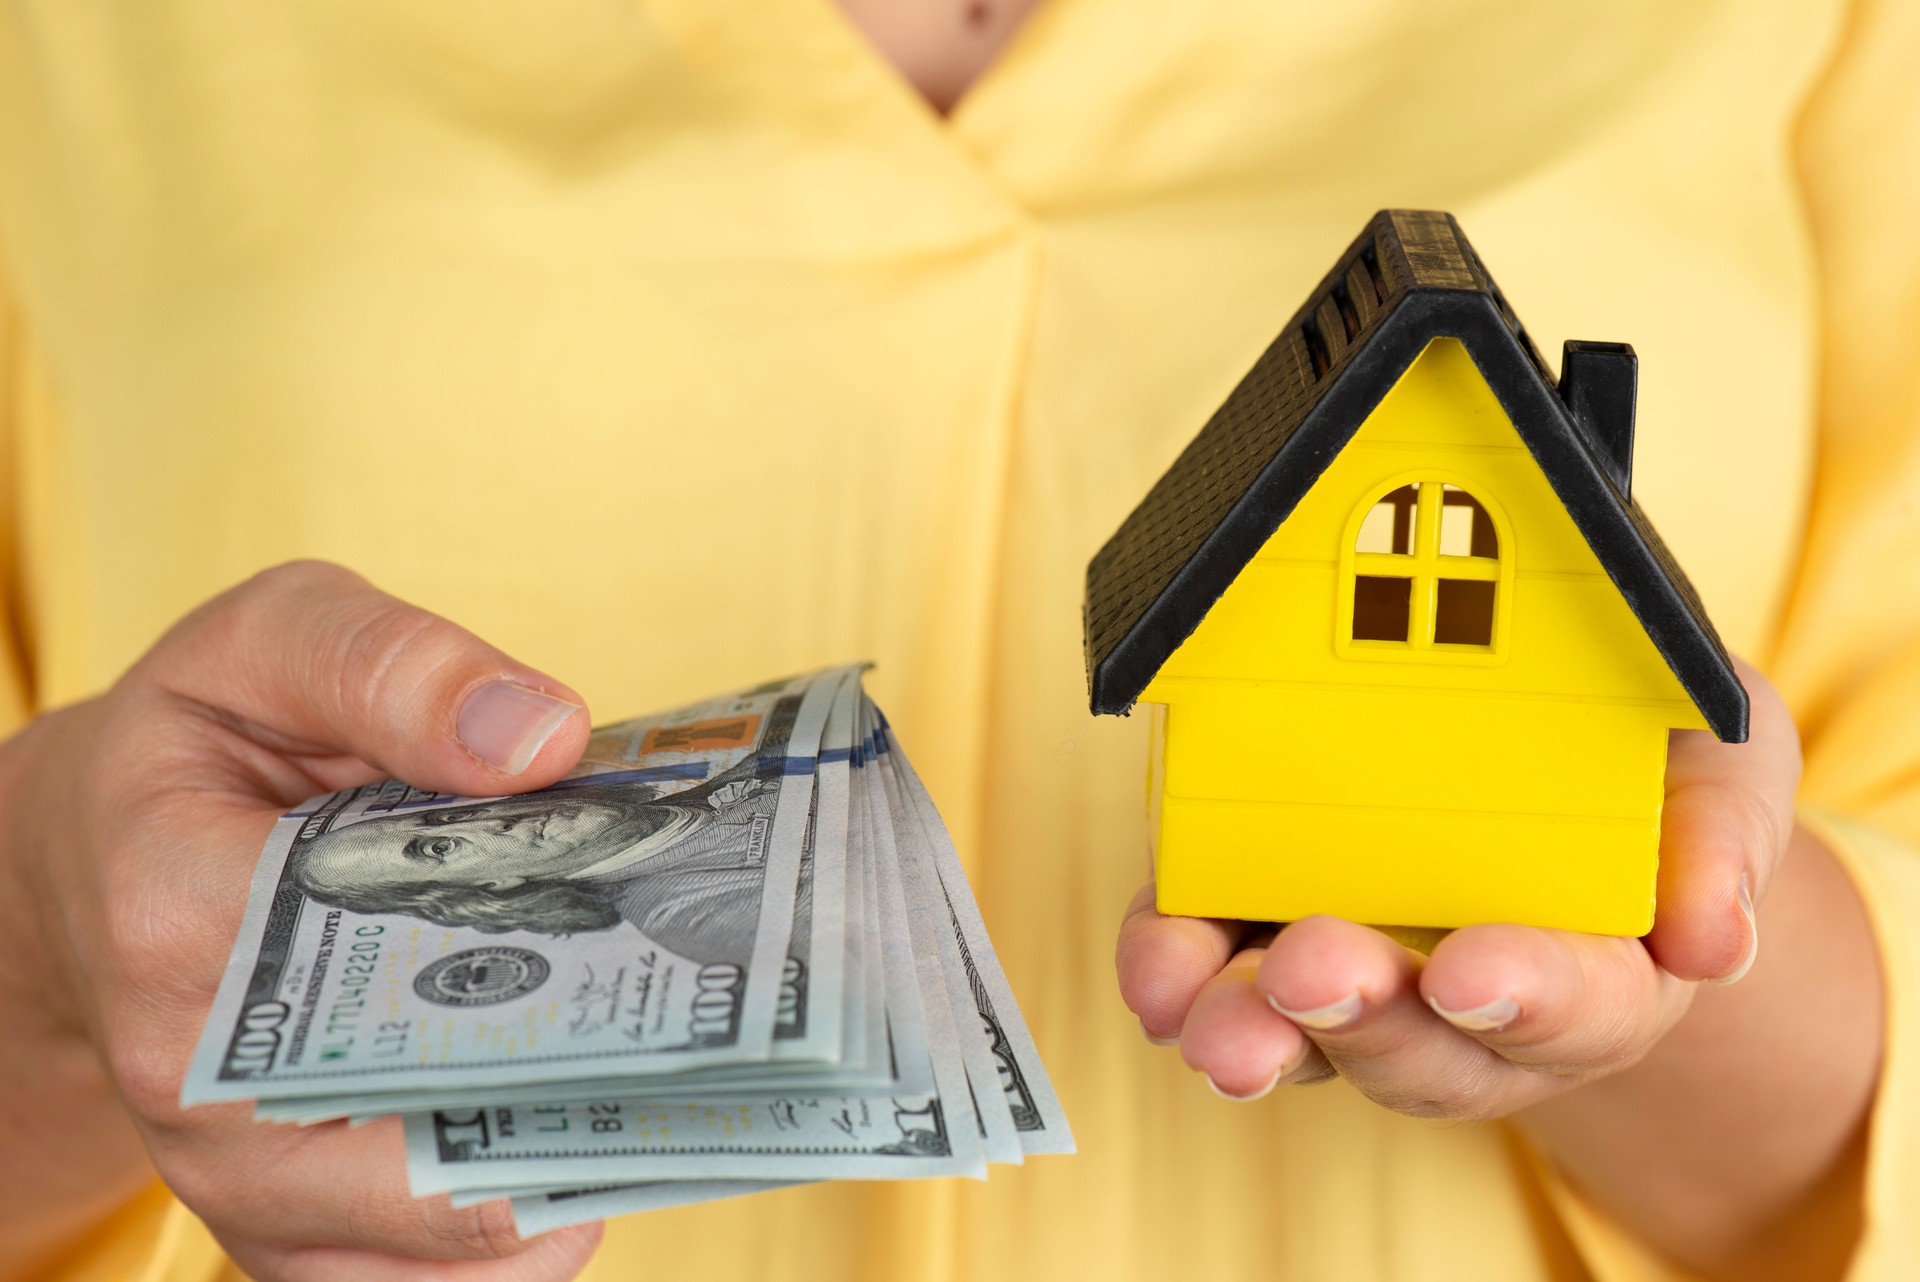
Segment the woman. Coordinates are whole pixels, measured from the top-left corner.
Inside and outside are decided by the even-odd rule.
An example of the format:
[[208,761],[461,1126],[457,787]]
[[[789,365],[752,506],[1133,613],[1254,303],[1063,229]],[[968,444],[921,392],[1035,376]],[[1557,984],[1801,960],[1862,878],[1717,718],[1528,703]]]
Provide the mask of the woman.
[[[1084,1150],[971,1187],[801,1189],[615,1224],[586,1276],[1515,1278],[1725,1276],[1906,1278],[1915,1268],[1904,1030],[1916,1025],[1900,924],[1919,914],[1916,697],[1913,344],[1917,21],[1909,6],[1834,0],[1604,5],[1152,6],[1049,0],[943,118],[1017,10],[928,4],[924,40],[809,0],[279,5],[203,0],[109,8],[18,1],[0,38],[0,253],[6,278],[7,651],[21,732],[0,757],[10,1029],[0,1062],[17,1175],[0,1193],[16,1270],[82,1245],[198,1281],[236,1262],[264,1279],[412,1277],[457,1254],[466,1278],[556,1278],[583,1265],[588,1235],[509,1242],[498,1213],[409,1200],[390,1131],[286,1131],[171,1103],[271,812],[309,792],[381,773],[479,796],[551,783],[580,751],[583,692],[608,716],[828,661],[875,658],[877,691],[944,809]],[[1784,831],[1795,725],[1780,719],[1765,780],[1714,774],[1695,796],[1758,799],[1677,840],[1669,866],[1719,869],[1663,895],[1663,915],[1701,928],[1671,984],[1643,950],[1616,993],[1568,985],[1554,1000],[1578,1032],[1623,1034],[1572,1074],[1514,1076],[1516,1050],[1423,1010],[1428,995],[1468,1022],[1506,990],[1424,992],[1412,956],[1342,931],[1332,965],[1261,969],[1302,942],[1145,920],[1128,929],[1126,997],[1181,1057],[1151,1049],[1110,991],[1111,922],[1141,879],[1143,727],[1085,717],[1077,615],[1083,566],[1375,208],[1451,209],[1538,336],[1629,339],[1644,373],[1635,489],[1732,646],[1776,680],[1808,747],[1803,822]],[[301,556],[340,562],[492,644],[311,565],[254,579],[155,643],[171,621],[267,566]],[[1473,1061],[1408,1066],[1352,1041],[1383,1010],[1427,1050],[1478,1047]],[[1246,1096],[1284,1069],[1343,1083],[1222,1103],[1183,1064]],[[544,740],[519,707],[570,704]],[[152,1162],[217,1238],[152,1188]],[[1529,1104],[1506,1087],[1593,1079]],[[1752,862],[1749,924],[1733,857]]]

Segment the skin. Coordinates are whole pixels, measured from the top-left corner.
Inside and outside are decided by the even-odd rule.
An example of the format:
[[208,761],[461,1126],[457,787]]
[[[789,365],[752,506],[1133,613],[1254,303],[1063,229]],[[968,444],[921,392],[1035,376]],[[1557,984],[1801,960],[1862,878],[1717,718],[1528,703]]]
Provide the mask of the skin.
[[[1880,973],[1865,912],[1834,856],[1792,818],[1799,764],[1797,731],[1764,676],[1741,667],[1756,708],[1753,743],[1733,749],[1693,731],[1673,736],[1657,921],[1646,941],[1611,940],[1496,925],[1451,932],[1425,955],[1367,927],[1321,917],[1272,928],[1159,917],[1147,885],[1129,906],[1117,950],[1120,990],[1150,1039],[1171,1046],[1222,1093],[1247,1096],[1341,1076],[1387,1108],[1440,1119],[1507,1119],[1626,1230],[1708,1279],[1803,1282],[1840,1275],[1858,1232],[1863,1125],[1877,1080],[1884,1026]],[[1002,50],[1037,0],[897,2],[840,0],[851,19],[937,111],[948,113]],[[1336,1028],[1323,1025],[1357,996],[1357,1014]],[[1758,921],[1741,909],[1743,883]]]
[[[1793,821],[1800,748],[1790,715],[1761,673],[1740,665],[1754,707],[1751,743],[1723,746],[1703,732],[1676,732],[1670,748],[1656,926],[1645,939],[1616,939],[1507,925],[1480,925],[1449,932],[1425,955],[1374,929],[1329,917],[1307,917],[1282,928],[1160,916],[1149,883],[1132,902],[1117,939],[1119,989],[1150,1039],[1171,1046],[1228,1099],[1257,1100],[1268,1091],[1341,1077],[1383,1108],[1453,1122],[1506,1118],[1620,1224],[1706,1279],[1838,1278],[1857,1235],[1861,1134],[1878,1075],[1883,1029],[1881,982],[1869,924],[1846,876],[1815,835]],[[1749,890],[1759,928],[1743,906]]]
[[[543,786],[565,774],[586,741],[585,711],[564,722],[521,773],[509,776],[466,753],[455,734],[458,707],[479,685],[501,679],[573,699],[569,691],[451,625],[385,597],[338,568],[304,563],[268,572],[191,615],[104,697],[42,716],[0,750],[0,1136],[34,1161],[0,1163],[0,1278],[27,1277],[161,1173],[254,1278],[555,1282],[578,1275],[600,1236],[594,1225],[519,1242],[500,1202],[465,1211],[407,1195],[398,1126],[256,1126],[246,1105],[177,1109],[179,1082],[234,934],[255,859],[275,814],[314,793],[393,774],[438,790],[482,796]],[[1230,1095],[1342,1076],[1387,1108],[1440,1118],[1508,1118],[1625,1227],[1708,1278],[1809,1280],[1838,1275],[1856,1231],[1861,1126],[1877,1074],[1882,1032],[1879,977],[1863,910],[1830,853],[1790,820],[1798,742],[1770,686],[1746,669],[1757,712],[1751,751],[1677,735],[1671,755],[1659,922],[1646,941],[1605,940],[1495,925],[1452,932],[1427,957],[1360,925],[1318,917],[1270,936],[1243,924],[1160,918],[1148,886],[1130,907],[1117,949],[1122,993],[1147,1030]],[[1000,51],[1036,0],[840,1],[848,16],[936,112],[948,112]],[[1511,1000],[1515,1017],[1496,1027],[1460,1028],[1432,1010],[1471,1011]],[[1699,982],[1741,971],[1757,939],[1739,898],[1744,875],[1767,945],[1735,986]],[[1357,996],[1353,1019],[1328,1028],[1325,1010]]]
[[[518,774],[496,769],[464,749],[455,733],[460,705],[482,684],[503,680],[579,702],[566,688],[444,621],[382,595],[340,567],[306,563],[276,568],[217,598],[183,620],[104,696],[41,715],[0,747],[0,1028],[0,1144],[34,1160],[0,1162],[0,1280],[32,1277],[150,1184],[156,1170],[207,1224],[238,1265],[258,1281],[563,1282],[583,1269],[601,1235],[598,1224],[518,1240],[504,1202],[457,1211],[443,1198],[413,1200],[405,1185],[403,1143],[397,1122],[298,1128],[256,1125],[248,1105],[178,1108],[179,1086],[238,924],[251,872],[275,816],[316,793],[394,775],[439,792],[483,796],[532,790],[560,779],[579,757],[589,732],[585,709],[567,719]],[[844,1],[849,17],[935,111],[945,112],[994,58],[1033,2],[888,5]]]
[[841,8],[875,48],[934,111],[943,115],[951,112],[979,77],[987,73],[1039,0],[837,0]]
[[212,601],[181,622],[104,696],[41,716],[0,748],[0,1023],[0,1131],[9,1153],[34,1159],[0,1163],[0,1278],[26,1277],[146,1185],[156,1170],[212,1230],[237,1264],[260,1282],[443,1280],[454,1282],[562,1282],[582,1269],[600,1235],[597,1224],[519,1241],[504,1202],[463,1210],[408,1194],[398,1121],[303,1128],[255,1124],[249,1104],[179,1108],[179,1088],[240,919],[251,871],[277,813],[316,793],[394,775],[435,790],[483,797],[546,786],[577,761],[589,732],[584,706],[559,723],[523,771],[511,775],[475,757],[458,739],[459,710],[478,689],[502,681],[580,705],[574,693],[449,623],[381,594],[342,568],[306,562],[272,570]]

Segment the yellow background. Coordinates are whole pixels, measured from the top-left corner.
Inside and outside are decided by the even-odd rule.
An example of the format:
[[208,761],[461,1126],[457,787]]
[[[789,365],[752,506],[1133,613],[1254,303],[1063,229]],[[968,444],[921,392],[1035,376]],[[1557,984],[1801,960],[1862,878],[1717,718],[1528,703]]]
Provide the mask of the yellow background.
[[[1861,1277],[1913,1276],[1914,1102],[1903,1072],[1914,998],[1899,928],[1920,910],[1920,684],[1919,351],[1920,10],[1886,0],[1625,0],[1599,7],[1509,0],[1364,0],[1330,5],[1049,0],[950,121],[934,118],[823,0],[7,0],[0,4],[0,586],[6,604],[0,703],[12,716],[98,691],[187,607],[263,565],[300,554],[340,559],[576,685],[606,719],[818,662],[873,657],[876,691],[943,806],[1083,1148],[976,1185],[812,1188],[616,1223],[590,1276],[733,1279],[1258,1277],[1350,1280],[1573,1277],[1575,1248],[1606,1278],[1644,1276],[1633,1247],[1521,1165],[1501,1128],[1441,1127],[1386,1114],[1336,1086],[1231,1107],[1141,1037],[1111,983],[1112,927],[1146,867],[1139,780],[1146,724],[1087,716],[1077,623],[1084,565],[1375,208],[1453,210],[1545,351],[1569,337],[1633,342],[1643,365],[1636,491],[1732,646],[1776,672],[1810,736],[1809,797],[1852,816],[1836,835],[1874,901],[1897,997]],[[105,1238],[170,1282],[206,1278],[212,1256],[189,1219],[152,1201]]]

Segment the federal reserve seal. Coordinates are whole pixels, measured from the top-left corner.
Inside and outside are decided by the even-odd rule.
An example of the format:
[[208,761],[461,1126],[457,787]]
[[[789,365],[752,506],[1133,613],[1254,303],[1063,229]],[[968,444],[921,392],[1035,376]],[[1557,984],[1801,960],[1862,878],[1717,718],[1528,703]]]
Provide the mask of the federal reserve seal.
[[449,1007],[469,1007],[499,1004],[535,991],[551,974],[550,964],[540,954],[519,947],[489,946],[454,953],[433,962],[418,973],[413,984],[414,991],[428,1002]]

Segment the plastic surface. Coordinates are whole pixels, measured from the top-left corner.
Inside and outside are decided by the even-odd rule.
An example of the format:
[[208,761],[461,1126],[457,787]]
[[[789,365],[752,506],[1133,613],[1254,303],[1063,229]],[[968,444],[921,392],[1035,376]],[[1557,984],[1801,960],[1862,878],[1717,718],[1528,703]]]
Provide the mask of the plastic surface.
[[1644,515],[1610,475],[1620,461],[1597,443],[1605,430],[1584,426],[1562,398],[1551,373],[1450,216],[1432,211],[1382,211],[1088,567],[1084,620],[1091,704],[1096,714],[1125,712],[1404,372],[1434,337],[1454,337],[1466,348],[1516,432],[1655,646],[1723,742],[1745,741],[1748,698],[1693,588]]
[[[1371,922],[1447,927],[1497,919],[1619,935],[1640,935],[1651,925],[1667,728],[1706,724],[1598,563],[1459,343],[1440,338],[1418,359],[1141,695],[1166,709],[1152,764],[1158,798],[1156,873],[1163,912],[1277,921],[1324,911]],[[1404,577],[1414,586],[1405,642],[1352,640],[1354,580],[1366,570]],[[1446,644],[1432,638],[1439,583],[1450,576],[1494,585],[1489,644]],[[1438,539],[1412,530],[1407,555],[1358,551],[1361,529],[1377,499],[1411,482],[1425,498],[1412,517]],[[1447,556],[1437,497],[1446,484],[1481,498],[1496,533],[1494,557]]]
[[[1374,923],[1447,927],[1498,920],[1623,936],[1651,927],[1668,728],[1709,727],[1726,739],[1745,738],[1746,698],[1692,591],[1629,499],[1634,359],[1624,344],[1584,344],[1569,408],[1461,240],[1451,269],[1432,254],[1422,267],[1458,292],[1396,298],[1401,324],[1350,299],[1369,284],[1366,238],[1310,317],[1319,338],[1283,337],[1262,361],[1297,374],[1291,400],[1271,368],[1251,374],[1090,569],[1087,623],[1095,711],[1118,711],[1137,699],[1156,706],[1148,789],[1162,912],[1277,921],[1322,911]],[[1395,215],[1436,235],[1445,215]],[[1350,327],[1329,347],[1327,326]]]

